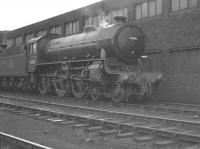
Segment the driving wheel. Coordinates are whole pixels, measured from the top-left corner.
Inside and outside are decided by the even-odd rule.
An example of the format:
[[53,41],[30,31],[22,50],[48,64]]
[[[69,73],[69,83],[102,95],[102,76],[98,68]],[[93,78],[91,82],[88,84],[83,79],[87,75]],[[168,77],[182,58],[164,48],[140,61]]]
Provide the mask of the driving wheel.
[[50,88],[50,83],[47,78],[43,77],[42,76],[38,83],[38,89],[41,95],[46,95],[48,92]]
[[55,87],[56,94],[60,97],[63,97],[69,94],[70,90],[69,81],[62,79],[56,79],[54,87]]
[[85,94],[86,96],[87,86],[85,86],[84,81],[80,80],[73,80],[71,83],[71,87],[73,95],[77,98],[82,99],[80,98],[84,98]]
[[95,101],[99,100],[103,97],[102,96],[101,88],[94,85],[93,84],[90,88],[90,95],[92,100]]

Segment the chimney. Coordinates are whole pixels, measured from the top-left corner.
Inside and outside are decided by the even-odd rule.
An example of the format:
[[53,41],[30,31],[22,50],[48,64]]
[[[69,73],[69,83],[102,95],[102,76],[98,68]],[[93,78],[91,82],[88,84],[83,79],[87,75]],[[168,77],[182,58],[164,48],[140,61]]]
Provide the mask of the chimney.
[[126,20],[127,18],[123,16],[117,16],[115,17],[114,18],[117,26],[118,25],[125,24],[126,22]]

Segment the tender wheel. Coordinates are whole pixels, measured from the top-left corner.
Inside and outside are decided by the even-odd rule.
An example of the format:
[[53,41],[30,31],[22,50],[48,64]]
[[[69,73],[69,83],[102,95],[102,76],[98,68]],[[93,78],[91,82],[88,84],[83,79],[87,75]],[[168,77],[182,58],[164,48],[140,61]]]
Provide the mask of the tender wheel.
[[27,84],[25,80],[22,82],[22,91],[25,92],[27,91]]
[[38,89],[41,95],[46,95],[48,92],[50,88],[50,82],[48,81],[49,80],[44,77],[41,77],[41,78],[38,83]]
[[1,90],[2,86],[3,79],[0,79],[0,88]]
[[8,87],[8,79],[4,78],[2,83],[2,87],[5,89],[9,88]]
[[13,79],[12,77],[8,83],[8,88],[13,89],[14,83],[14,77]]
[[113,102],[116,103],[124,102],[126,98],[125,92],[125,88],[123,87],[124,86],[119,83],[116,83],[116,85],[113,91],[112,98]]
[[13,90],[16,90],[17,88],[18,83],[19,85],[19,80],[18,82],[17,78],[15,78],[13,86]]
[[100,88],[93,85],[90,87],[90,95],[92,100],[96,101],[101,99],[102,97],[102,93]]
[[85,96],[87,92],[87,88],[84,83],[84,81],[78,80],[74,80],[71,82],[71,86],[72,92],[75,97],[80,99],[85,97]]
[[56,92],[59,97],[63,97],[69,94],[70,90],[70,88],[69,81],[68,81],[61,79],[57,79],[55,82],[55,86],[54,84],[55,90]]

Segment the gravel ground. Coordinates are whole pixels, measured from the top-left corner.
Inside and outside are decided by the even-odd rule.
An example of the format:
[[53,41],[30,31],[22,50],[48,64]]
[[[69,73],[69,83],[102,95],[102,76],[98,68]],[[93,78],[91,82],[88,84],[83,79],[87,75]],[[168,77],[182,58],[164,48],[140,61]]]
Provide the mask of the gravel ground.
[[107,136],[105,137],[95,133],[87,133],[82,129],[73,129],[69,126],[63,126],[56,124],[51,123],[47,121],[34,119],[26,116],[18,115],[11,113],[0,111],[0,131],[6,133],[31,141],[51,147],[57,149],[134,149],[139,148],[135,144],[133,147],[133,142],[131,138],[125,139],[118,139],[111,136]]
[[[159,148],[151,145],[153,141],[144,143],[133,141],[133,139],[131,138],[120,139],[112,136],[102,136],[98,133],[92,132],[94,133],[88,133],[83,130],[85,129],[73,129],[72,127],[55,124],[44,120],[40,120],[25,116],[21,115],[13,114],[14,113],[0,111],[0,131],[6,133],[34,142],[51,147],[55,149],[181,149],[199,149],[200,147],[198,146],[191,147],[191,145],[185,144],[177,145],[177,144],[170,146]],[[46,96],[42,97],[36,94],[26,94],[18,93],[0,92],[0,94],[22,97],[32,99],[46,99],[50,102],[57,100],[61,103],[72,102],[68,100],[59,99],[58,97],[50,96]],[[124,109],[125,108],[120,107],[120,109]]]

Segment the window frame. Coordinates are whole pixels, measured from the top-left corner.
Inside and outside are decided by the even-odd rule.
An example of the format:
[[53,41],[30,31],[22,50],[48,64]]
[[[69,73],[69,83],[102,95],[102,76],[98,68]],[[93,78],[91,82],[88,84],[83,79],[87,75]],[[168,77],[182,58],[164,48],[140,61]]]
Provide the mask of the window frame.
[[197,1],[197,5],[194,7],[195,6],[191,7],[190,5],[190,1],[192,0],[189,0],[188,3],[188,9],[194,8],[198,8],[200,5],[200,1],[198,0]]
[[185,8],[181,8],[181,0],[178,0],[178,9],[176,10],[171,9],[173,8],[173,2],[172,1],[174,0],[170,0],[170,6],[171,12],[175,12],[184,10],[188,9],[197,8],[200,6],[200,1],[198,0],[197,1],[197,5],[192,7],[190,5],[190,1],[192,0],[187,0],[187,7]]
[[28,47],[28,55],[36,55],[37,53],[37,42],[32,42],[34,43],[30,43]]
[[[100,19],[99,21],[100,15],[96,14],[98,15],[91,16],[84,19],[84,26],[90,25],[96,25],[94,26],[99,27],[100,23]],[[95,23],[96,23],[97,24],[95,24]]]
[[[78,20],[70,22],[64,24],[64,34],[65,36],[69,36],[80,33],[80,21]],[[75,26],[75,30],[74,28]]]
[[[19,47],[23,43],[23,39],[22,36],[17,36],[15,37],[15,47]],[[19,40],[19,39],[21,39]],[[20,41],[20,42],[19,42]]]
[[[157,5],[159,0],[148,0],[134,4],[135,12],[135,20],[139,20],[142,19],[149,18],[161,15],[163,14],[163,0],[161,0],[161,5],[160,7],[161,11],[158,11],[159,6]],[[155,14],[154,15],[150,15],[150,3],[152,2],[154,1],[155,8],[154,10]],[[147,10],[146,8],[147,15],[145,16],[143,16],[143,8],[144,10],[143,6],[146,2],[147,4]],[[140,12],[140,14],[137,13]],[[139,11],[136,10],[138,9]]]
[[[55,34],[62,35],[63,34],[62,31],[62,26],[60,25],[56,25],[49,28],[50,35],[51,34]],[[58,31],[59,31],[59,32],[58,33]]]
[[[12,38],[8,38],[6,41],[7,48],[14,47],[14,39]],[[8,45],[8,43],[9,43],[9,44]]]
[[40,29],[42,30],[38,30],[36,33],[36,37],[40,37],[46,35],[47,33],[46,29]]
[[120,15],[126,17],[128,22],[129,19],[128,8],[129,10],[128,6],[125,6],[125,7],[114,9],[108,12],[106,16],[106,21],[107,19],[106,23],[107,22],[110,24],[114,24],[115,22],[114,18],[116,18],[114,17]]
[[[24,41],[25,39],[25,43],[28,43],[28,41],[34,38],[34,33],[27,33],[25,36]],[[28,38],[27,39],[27,37],[28,37]]]

